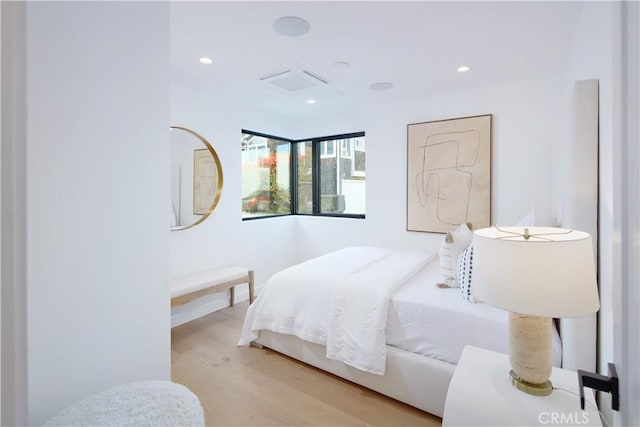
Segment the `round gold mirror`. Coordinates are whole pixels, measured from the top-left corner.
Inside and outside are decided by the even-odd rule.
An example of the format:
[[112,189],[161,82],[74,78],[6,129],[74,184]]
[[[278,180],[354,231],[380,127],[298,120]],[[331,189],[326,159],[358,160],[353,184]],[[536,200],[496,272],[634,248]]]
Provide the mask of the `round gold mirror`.
[[190,228],[204,221],[211,213],[219,202],[223,186],[223,178],[222,167],[219,157],[210,143],[203,137],[194,131],[187,128],[176,126],[170,126],[171,182],[170,219],[171,230],[181,230]]

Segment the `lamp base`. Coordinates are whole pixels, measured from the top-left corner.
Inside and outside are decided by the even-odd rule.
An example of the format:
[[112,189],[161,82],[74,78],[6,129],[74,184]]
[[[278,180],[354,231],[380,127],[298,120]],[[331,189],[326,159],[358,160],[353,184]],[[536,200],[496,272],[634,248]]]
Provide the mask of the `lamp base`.
[[510,374],[511,384],[517,389],[532,395],[539,396],[549,396],[552,392],[552,383],[548,380],[541,384],[536,384],[528,382],[518,377],[516,373],[512,370],[510,370]]
[[551,385],[549,381],[552,371],[552,347],[551,339],[552,333],[551,318],[509,312],[510,347],[509,356],[512,371],[511,376],[511,382],[517,389],[533,395],[544,396],[551,394]]

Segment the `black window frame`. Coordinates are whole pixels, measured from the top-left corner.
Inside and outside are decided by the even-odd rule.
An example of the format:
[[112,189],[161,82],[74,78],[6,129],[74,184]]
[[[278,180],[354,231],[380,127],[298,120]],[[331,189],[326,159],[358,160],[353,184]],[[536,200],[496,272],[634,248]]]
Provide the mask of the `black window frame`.
[[[273,214],[251,217],[243,217],[242,221],[248,221],[293,215],[331,217],[361,219],[365,219],[367,214],[356,214],[324,213],[320,212],[321,186],[320,179],[321,153],[319,148],[321,142],[334,140],[347,139],[359,137],[365,137],[365,131],[310,138],[296,139],[292,139],[244,129],[240,133],[288,142],[290,145],[290,159],[289,163],[290,173],[290,213],[278,214]],[[298,213],[298,143],[310,142],[312,146],[312,213]],[[336,144],[336,150],[340,149],[339,144]]]

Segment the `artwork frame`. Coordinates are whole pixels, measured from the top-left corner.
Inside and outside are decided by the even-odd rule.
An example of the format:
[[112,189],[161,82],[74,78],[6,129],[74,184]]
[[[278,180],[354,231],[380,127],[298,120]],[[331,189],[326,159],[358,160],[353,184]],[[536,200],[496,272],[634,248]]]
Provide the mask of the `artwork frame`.
[[480,115],[407,124],[407,231],[442,233],[453,231],[460,223],[468,223],[475,229],[491,226],[491,176],[492,114]]
[[212,153],[208,148],[194,150],[193,183],[193,215],[205,215],[211,212],[214,206],[214,202],[216,197],[216,192],[219,180],[216,160]]

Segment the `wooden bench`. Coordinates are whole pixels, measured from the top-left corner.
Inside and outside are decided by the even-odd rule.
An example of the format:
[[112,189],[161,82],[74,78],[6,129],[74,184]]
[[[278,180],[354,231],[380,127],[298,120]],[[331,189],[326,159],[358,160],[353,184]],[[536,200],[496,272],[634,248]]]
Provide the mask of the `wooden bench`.
[[170,288],[171,292],[171,307],[179,306],[206,295],[223,291],[229,289],[230,299],[230,306],[234,306],[234,287],[239,284],[243,284],[247,283],[249,288],[249,302],[252,303],[254,299],[254,271],[242,267],[230,266],[215,269],[171,280]]

